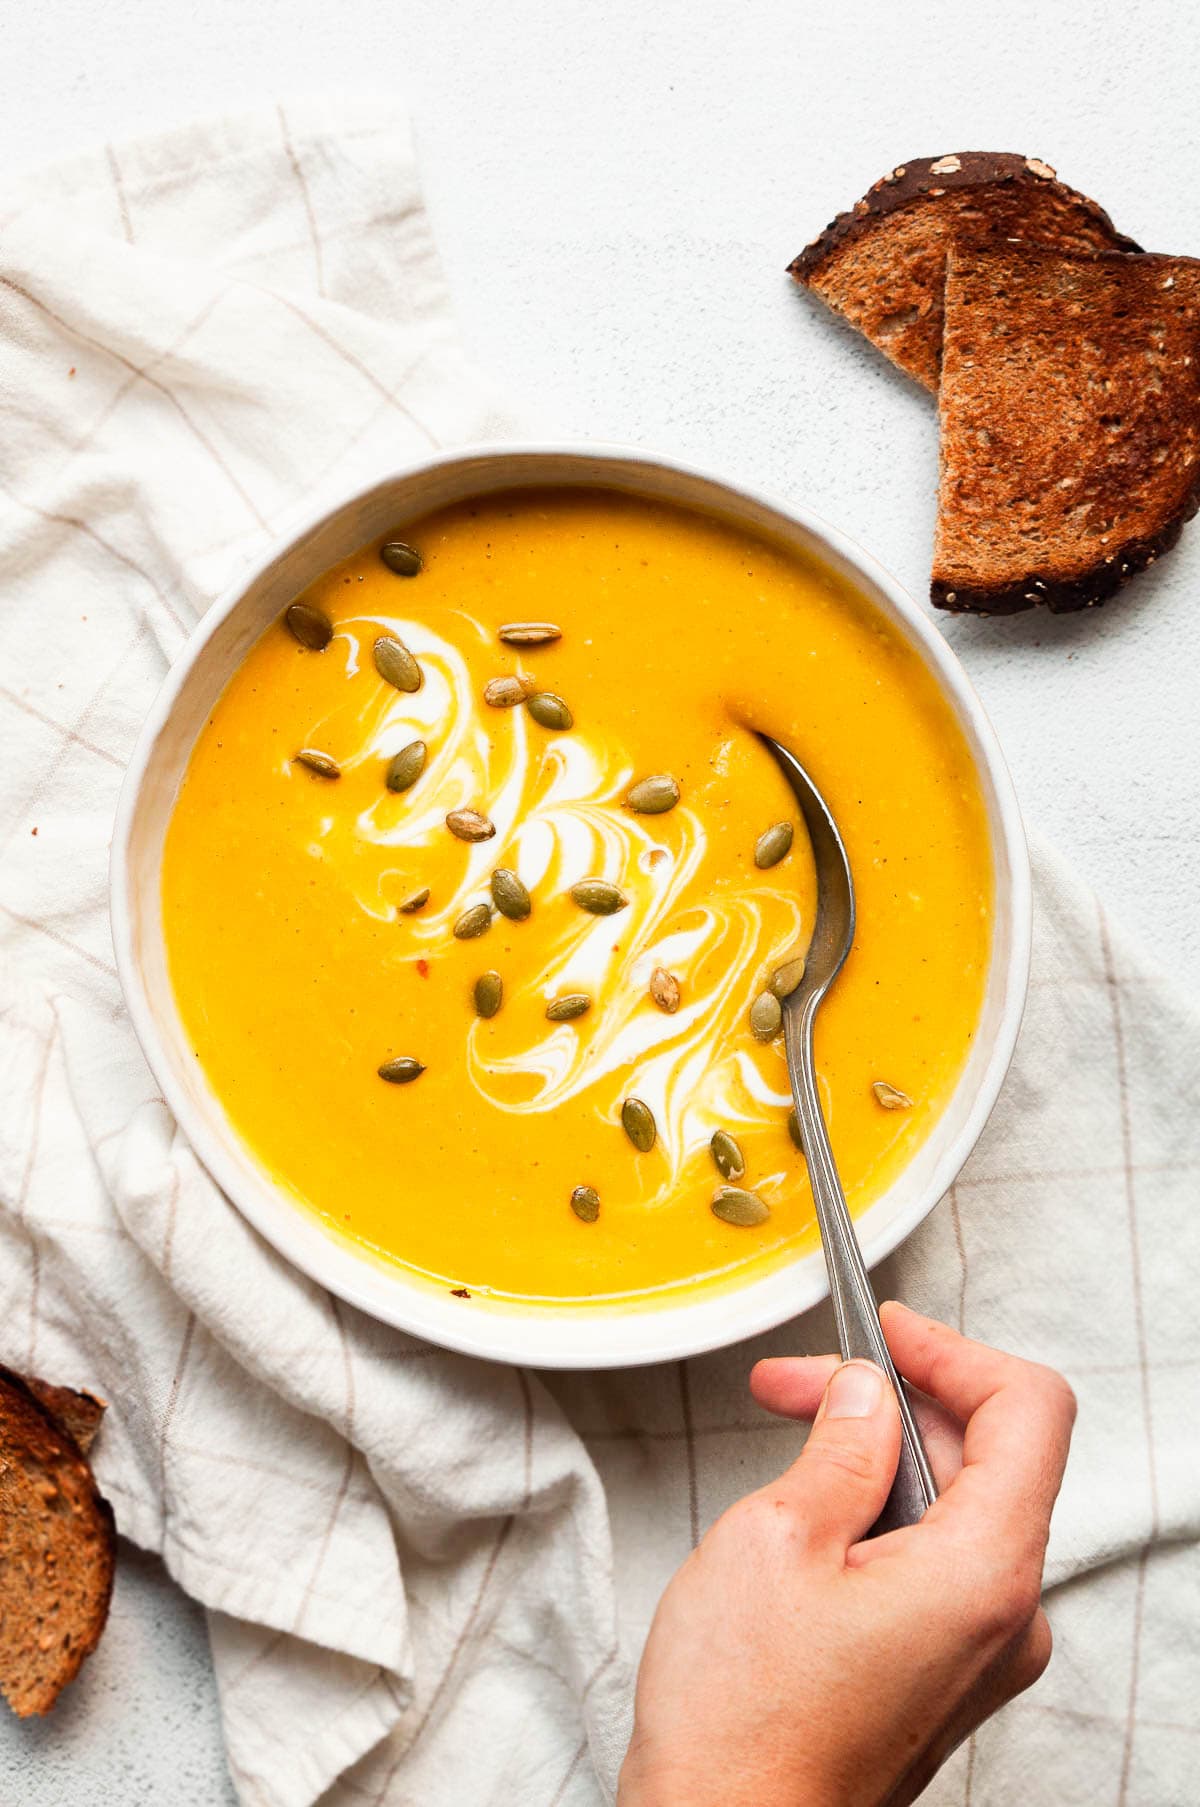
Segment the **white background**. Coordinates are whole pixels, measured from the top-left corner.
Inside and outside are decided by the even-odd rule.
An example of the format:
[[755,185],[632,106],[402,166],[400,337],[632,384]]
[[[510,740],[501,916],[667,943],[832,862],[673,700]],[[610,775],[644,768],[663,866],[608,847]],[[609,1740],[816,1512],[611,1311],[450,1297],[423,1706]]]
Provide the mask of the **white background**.
[[[784,265],[810,235],[898,161],[963,149],[1009,149],[1045,157],[1148,249],[1200,253],[1200,56],[1187,0],[1018,0],[1007,5],[777,0],[364,0],[8,0],[0,43],[0,173],[212,112],[329,89],[389,94],[413,112],[432,216],[469,348],[550,428],[668,449],[800,499],[865,543],[919,596],[927,585],[936,475],[936,427],[931,402],[785,280]],[[1200,988],[1197,821],[1200,816],[1200,522],[1177,551],[1098,615],[942,623],[993,714],[1031,824],[1053,838],[1189,990]],[[193,1806],[229,1802],[202,1616],[176,1595],[153,1562],[125,1549],[112,1624],[100,1652],[45,1726],[0,1719],[0,1807]]]

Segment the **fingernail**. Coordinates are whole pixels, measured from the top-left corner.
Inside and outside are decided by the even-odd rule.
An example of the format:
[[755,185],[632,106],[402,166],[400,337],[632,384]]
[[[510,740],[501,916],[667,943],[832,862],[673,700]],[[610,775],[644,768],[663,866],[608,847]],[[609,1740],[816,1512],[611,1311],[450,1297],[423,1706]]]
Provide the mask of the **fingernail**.
[[853,1361],[843,1365],[833,1376],[828,1385],[825,1398],[825,1417],[830,1418],[866,1418],[874,1412],[882,1400],[885,1378],[881,1371],[872,1364],[864,1361]]

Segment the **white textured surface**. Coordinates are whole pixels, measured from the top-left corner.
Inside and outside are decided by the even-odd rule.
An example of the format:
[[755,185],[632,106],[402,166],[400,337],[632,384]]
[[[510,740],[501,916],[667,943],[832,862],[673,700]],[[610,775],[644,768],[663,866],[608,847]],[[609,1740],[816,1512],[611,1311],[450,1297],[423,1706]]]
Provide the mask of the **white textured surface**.
[[[211,0],[202,10],[175,0],[129,0],[109,10],[77,0],[12,9],[6,23],[0,169],[51,158],[98,137],[123,137],[198,113],[326,87],[390,89],[412,101],[435,222],[469,346],[557,429],[674,449],[800,497],[860,539],[920,595],[927,577],[937,448],[927,400],[784,281],[782,266],[812,232],[886,168],[907,156],[971,147],[1037,152],[1108,206],[1119,226],[1153,249],[1200,252],[1200,164],[1190,17],[1178,0],[1018,1],[999,12],[956,4],[817,6],[804,0],[658,1],[494,0],[344,0],[336,9],[305,0]],[[1200,984],[1198,695],[1192,617],[1200,597],[1200,525],[1174,555],[1098,617],[947,624],[1006,745],[1026,809],[1192,991]],[[27,1803],[222,1803],[229,1797],[197,1618],[145,1561],[128,1553],[112,1631],[74,1695],[47,1727],[0,1720],[0,1794]]]

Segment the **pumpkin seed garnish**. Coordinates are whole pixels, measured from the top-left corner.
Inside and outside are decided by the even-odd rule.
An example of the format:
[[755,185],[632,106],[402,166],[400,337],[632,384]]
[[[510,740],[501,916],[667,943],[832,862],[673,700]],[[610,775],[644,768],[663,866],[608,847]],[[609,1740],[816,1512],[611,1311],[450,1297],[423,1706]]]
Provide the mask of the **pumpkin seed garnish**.
[[423,674],[415,657],[397,636],[391,635],[381,635],[374,641],[373,652],[374,663],[379,676],[399,691],[411,694],[420,690],[423,683]]
[[460,916],[453,926],[452,933],[456,939],[472,939],[477,938],[489,930],[492,922],[492,909],[489,903],[480,903],[471,907]]
[[631,1096],[624,1101],[621,1112],[622,1127],[632,1144],[641,1152],[649,1152],[655,1144],[657,1129],[653,1113],[643,1101]]
[[879,1104],[884,1108],[890,1110],[904,1110],[913,1108],[913,1101],[907,1094],[885,1081],[877,1081],[872,1084],[872,1089]]
[[293,756],[293,763],[298,763],[322,778],[333,780],[341,777],[341,769],[337,762],[321,751],[309,748],[303,748]]
[[594,1188],[587,1186],[578,1186],[571,1192],[570,1203],[572,1211],[584,1223],[593,1223],[597,1221],[600,1209],[599,1195]]
[[472,843],[478,843],[494,837],[496,830],[491,820],[477,811],[469,808],[450,812],[445,819],[450,832],[461,840]]
[[710,1151],[715,1164],[723,1179],[730,1181],[736,1181],[742,1178],[746,1169],[744,1154],[740,1146],[733,1136],[722,1130],[717,1130],[710,1139]]
[[532,905],[529,891],[514,870],[500,868],[493,873],[491,881],[491,895],[496,908],[507,919],[513,921],[525,921],[531,913]]
[[391,1059],[383,1063],[378,1069],[378,1075],[387,1082],[393,1084],[407,1084],[417,1079],[425,1070],[424,1064],[412,1057],[405,1056]]
[[724,1222],[737,1227],[756,1227],[766,1222],[770,1215],[770,1208],[756,1193],[732,1186],[722,1186],[714,1193],[710,1207],[714,1215]]
[[764,991],[754,1000],[750,1012],[750,1023],[751,1029],[756,1038],[764,1042],[772,1040],[778,1034],[782,1024],[782,1009],[779,999],[770,991]]
[[794,1145],[802,1154],[805,1152],[802,1134],[796,1109],[792,1108],[789,1112],[787,1122],[788,1133]]
[[483,694],[485,703],[494,708],[510,708],[522,703],[538,689],[533,680],[518,676],[505,675],[490,680],[485,686]]
[[500,974],[492,969],[483,974],[476,980],[473,993],[475,1009],[480,1018],[491,1019],[499,1012],[503,999],[503,982]]
[[799,986],[803,979],[807,964],[803,958],[796,958],[783,964],[772,973],[769,983],[770,990],[776,998],[782,1001],[791,995]]
[[793,844],[794,830],[791,822],[781,821],[771,826],[760,835],[756,843],[754,856],[755,864],[759,869],[768,869],[779,863],[789,852]]
[[579,906],[593,915],[602,916],[612,916],[627,907],[629,900],[616,885],[606,880],[589,878],[581,881],[571,887],[570,895]]
[[572,728],[574,720],[571,710],[562,698],[550,692],[535,692],[526,698],[526,707],[531,716],[544,728],[554,731],[566,731]]
[[420,910],[428,902],[430,895],[430,888],[426,886],[419,889],[400,902],[397,907],[399,914],[411,914]]
[[554,624],[547,622],[506,623],[498,629],[498,637],[505,644],[521,646],[539,646],[551,643],[561,638],[562,630]]
[[384,781],[388,789],[397,793],[405,792],[414,784],[424,768],[427,755],[427,746],[422,740],[416,740],[398,751],[388,765]]
[[679,981],[670,971],[658,966],[652,973],[649,984],[649,994],[654,1003],[666,1014],[673,1014],[678,1010],[681,999],[681,990]]
[[423,563],[420,553],[409,544],[397,540],[387,542],[380,548],[380,557],[385,566],[396,575],[407,577],[413,577],[420,573]]
[[309,604],[298,601],[292,603],[285,612],[284,621],[289,631],[300,644],[309,649],[319,651],[327,646],[333,634],[333,626],[328,616],[321,610]]
[[646,777],[633,785],[625,799],[626,806],[636,813],[651,815],[666,813],[677,805],[680,799],[680,788],[675,778],[669,774],[657,774]]
[[556,1023],[574,1020],[584,1015],[591,1007],[592,999],[587,993],[566,994],[550,1003],[546,1006],[545,1015],[548,1020]]

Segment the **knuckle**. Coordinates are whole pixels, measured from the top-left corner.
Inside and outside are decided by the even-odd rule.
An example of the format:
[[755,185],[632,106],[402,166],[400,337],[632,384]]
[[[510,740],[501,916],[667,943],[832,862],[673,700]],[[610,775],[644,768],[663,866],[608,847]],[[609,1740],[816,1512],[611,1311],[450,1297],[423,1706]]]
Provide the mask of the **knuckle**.
[[860,1481],[867,1481],[873,1478],[878,1464],[873,1448],[850,1441],[820,1436],[811,1440],[805,1451],[805,1461],[815,1464],[823,1464],[848,1474]]
[[798,1521],[789,1499],[778,1489],[768,1488],[746,1496],[727,1509],[713,1529],[722,1542],[729,1541],[742,1550],[768,1547],[790,1540],[795,1532]]
[[972,1591],[971,1618],[977,1636],[987,1644],[1008,1644],[1026,1633],[1040,1607],[1040,1570],[1026,1565],[988,1565],[976,1574]]
[[1077,1411],[1077,1400],[1071,1385],[1059,1371],[1045,1364],[1025,1361],[1016,1357],[1009,1357],[1015,1367],[1024,1371],[1026,1388],[1035,1389],[1045,1405],[1062,1418],[1068,1427],[1074,1423]]
[[1010,1675],[1012,1694],[1019,1694],[1035,1684],[1049,1665],[1053,1648],[1053,1635],[1045,1613],[1038,1610],[1015,1656]]
[[1073,1426],[1078,1413],[1078,1402],[1074,1390],[1064,1376],[1053,1369],[1047,1368],[1043,1370],[1049,1399],[1057,1408],[1067,1426]]

